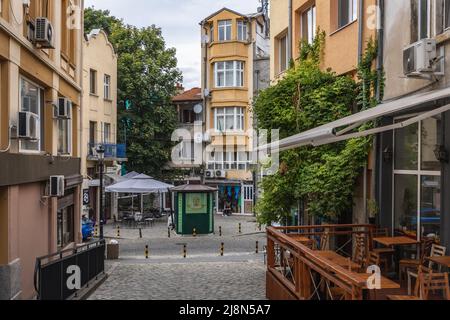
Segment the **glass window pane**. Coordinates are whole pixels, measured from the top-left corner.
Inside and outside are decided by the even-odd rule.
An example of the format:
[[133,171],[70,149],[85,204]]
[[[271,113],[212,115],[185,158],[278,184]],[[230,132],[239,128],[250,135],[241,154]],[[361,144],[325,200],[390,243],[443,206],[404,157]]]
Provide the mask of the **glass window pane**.
[[422,236],[426,236],[428,237],[435,236],[433,237],[440,236],[440,228],[441,220],[440,222],[441,208],[441,178],[437,176],[423,176],[421,180],[421,230]]
[[234,116],[235,115],[227,115],[226,118],[226,130],[233,130],[235,129]]
[[348,24],[350,19],[349,15],[350,9],[350,5],[349,1],[351,0],[339,0],[338,6],[339,4],[338,11],[338,28],[340,28]]
[[394,212],[395,222],[394,227],[399,230],[417,233],[417,210],[418,206],[417,204],[418,196],[417,191],[418,177],[415,175],[395,175],[395,179]]
[[233,83],[234,73],[232,70],[230,71],[226,71],[226,73],[225,86],[230,87],[234,85]]
[[418,170],[418,124],[415,124],[401,129],[395,130],[395,170]]
[[445,4],[444,25],[445,28],[449,28],[450,26],[450,0],[445,0]]
[[422,121],[422,127],[421,140],[422,138],[421,162],[422,170],[435,171],[441,171],[441,164],[436,158],[434,151],[435,151],[439,144],[439,138],[441,134],[441,116],[430,118]]
[[223,131],[224,129],[224,118],[223,116],[219,116],[217,119],[217,128],[215,128],[219,131]]
[[418,0],[420,1],[419,10],[419,21],[420,39],[423,39],[428,37],[429,33],[429,19],[428,0]]

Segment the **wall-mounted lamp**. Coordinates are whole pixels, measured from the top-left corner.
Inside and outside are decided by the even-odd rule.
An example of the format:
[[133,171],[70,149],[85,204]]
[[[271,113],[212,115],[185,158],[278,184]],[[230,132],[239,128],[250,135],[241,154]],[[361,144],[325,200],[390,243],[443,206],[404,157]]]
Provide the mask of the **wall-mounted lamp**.
[[391,162],[393,158],[393,151],[391,147],[387,147],[387,148],[383,150],[383,160],[386,162]]
[[438,145],[434,151],[436,159],[442,163],[448,163],[449,161],[449,153],[443,145]]

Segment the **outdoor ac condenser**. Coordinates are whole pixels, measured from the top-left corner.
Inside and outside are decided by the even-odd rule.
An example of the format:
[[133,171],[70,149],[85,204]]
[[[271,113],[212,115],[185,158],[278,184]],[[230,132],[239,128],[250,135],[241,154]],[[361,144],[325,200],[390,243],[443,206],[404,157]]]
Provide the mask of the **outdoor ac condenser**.
[[404,49],[403,54],[403,58],[404,74],[407,76],[419,76],[428,73],[433,73],[435,70],[435,66],[434,62],[437,58],[436,39],[423,39],[412,44]]

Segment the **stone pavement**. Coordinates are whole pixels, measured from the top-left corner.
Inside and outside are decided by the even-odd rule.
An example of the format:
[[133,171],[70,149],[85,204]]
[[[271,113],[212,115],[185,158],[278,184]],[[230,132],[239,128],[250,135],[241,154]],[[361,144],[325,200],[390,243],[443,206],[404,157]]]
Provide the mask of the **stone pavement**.
[[[89,298],[93,300],[192,300],[202,300],[206,299],[219,300],[240,300],[265,299],[265,271],[263,247],[266,243],[264,229],[260,232],[253,217],[243,217],[239,216],[227,217],[216,216],[216,234],[208,236],[188,237],[180,237],[171,232],[171,239],[167,234],[167,222],[163,218],[151,228],[142,230],[142,240],[139,236],[139,230],[121,228],[120,249],[120,259],[116,261],[107,261],[106,266],[109,277],[105,283]],[[106,237],[116,238],[116,231],[112,224],[105,228]],[[144,252],[145,245],[149,245],[150,253],[149,259],[145,259]],[[220,256],[220,246],[223,241],[225,245],[224,256]],[[187,258],[183,258],[183,244],[187,244]],[[259,253],[256,255],[256,241],[259,241]],[[222,226],[222,238],[218,233],[218,226]],[[239,222],[242,226],[242,234],[238,233]]]

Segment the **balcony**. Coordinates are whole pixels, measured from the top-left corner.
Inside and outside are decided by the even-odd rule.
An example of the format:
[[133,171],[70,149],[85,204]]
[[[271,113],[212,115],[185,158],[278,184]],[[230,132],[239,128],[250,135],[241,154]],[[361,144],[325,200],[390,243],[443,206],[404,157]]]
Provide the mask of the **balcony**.
[[[123,162],[127,161],[126,148],[126,144],[102,144],[105,149],[104,157],[105,161],[116,161]],[[87,159],[91,161],[99,161],[98,155],[96,150],[100,144],[96,143],[88,143],[88,154]]]

